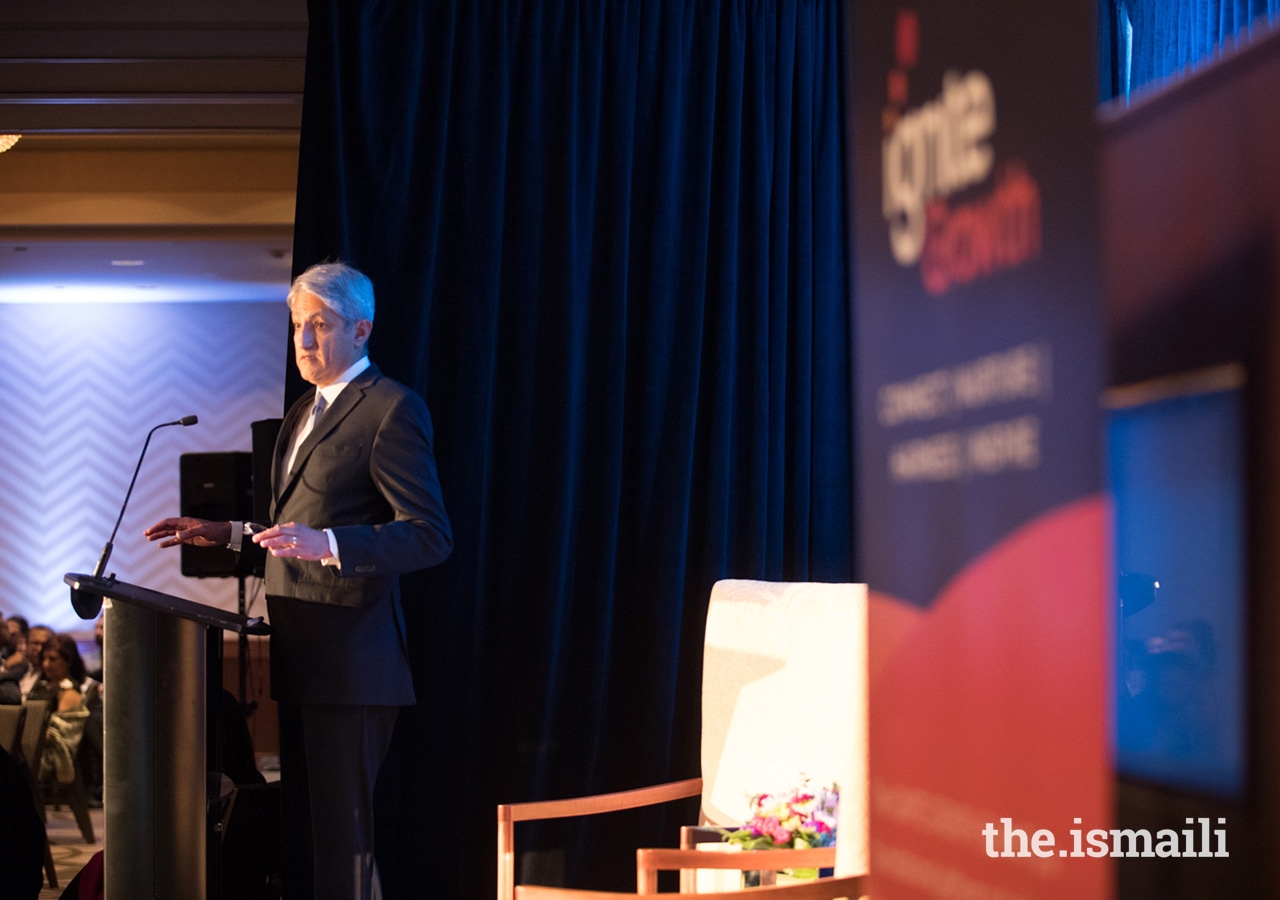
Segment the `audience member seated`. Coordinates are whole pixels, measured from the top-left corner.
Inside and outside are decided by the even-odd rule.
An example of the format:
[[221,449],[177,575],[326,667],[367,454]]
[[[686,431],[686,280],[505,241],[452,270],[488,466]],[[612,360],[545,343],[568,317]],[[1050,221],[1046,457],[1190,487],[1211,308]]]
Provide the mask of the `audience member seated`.
[[20,666],[25,673],[28,661],[25,654],[26,646],[26,638],[29,627],[27,621],[22,616],[13,616],[6,620],[0,618],[3,622],[3,626],[0,630],[0,670],[13,670]]
[[12,705],[21,703],[20,679],[27,671],[28,665],[21,650],[17,648],[8,629],[0,626],[0,704]]
[[17,633],[21,633],[24,640],[29,630],[29,624],[23,615],[16,615],[6,618],[0,617],[3,621],[12,638]]
[[53,633],[49,627],[41,625],[31,627],[28,631],[26,639],[26,654],[29,664],[27,672],[20,678],[19,683],[22,700],[26,700],[35,686],[43,679],[42,659],[44,646]]
[[74,759],[80,744],[89,712],[80,689],[86,677],[85,667],[73,638],[64,634],[53,634],[43,646],[42,662],[44,678],[28,695],[28,699],[49,699],[52,711],[45,736],[45,743],[39,766],[39,779],[70,783],[75,777]]
[[17,615],[6,618],[0,614],[0,638],[4,637],[6,633],[11,645],[19,650],[25,650],[26,637],[29,630],[29,624],[23,616]]
[[84,705],[88,710],[88,721],[84,727],[84,735],[79,752],[79,762],[84,780],[84,791],[88,796],[88,803],[93,807],[102,807],[102,690],[102,675],[106,662],[105,652],[102,648],[102,615],[93,625],[93,640],[97,645],[99,667],[88,674],[88,678],[81,687],[81,692],[84,696]]

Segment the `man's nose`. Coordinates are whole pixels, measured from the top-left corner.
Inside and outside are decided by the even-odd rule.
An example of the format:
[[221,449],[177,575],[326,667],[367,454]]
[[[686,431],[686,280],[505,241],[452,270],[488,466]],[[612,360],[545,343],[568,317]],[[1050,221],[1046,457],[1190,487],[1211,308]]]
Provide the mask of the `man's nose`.
[[315,333],[313,328],[308,325],[303,325],[297,332],[299,346],[308,349],[314,346],[314,341]]

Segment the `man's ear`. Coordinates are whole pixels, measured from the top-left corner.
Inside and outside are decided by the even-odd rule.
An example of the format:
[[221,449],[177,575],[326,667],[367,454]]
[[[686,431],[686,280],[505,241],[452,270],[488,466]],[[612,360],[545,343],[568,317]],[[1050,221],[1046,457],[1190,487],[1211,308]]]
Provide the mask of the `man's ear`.
[[368,320],[360,320],[355,323],[355,346],[359,348],[365,345],[371,333],[372,327],[372,322]]

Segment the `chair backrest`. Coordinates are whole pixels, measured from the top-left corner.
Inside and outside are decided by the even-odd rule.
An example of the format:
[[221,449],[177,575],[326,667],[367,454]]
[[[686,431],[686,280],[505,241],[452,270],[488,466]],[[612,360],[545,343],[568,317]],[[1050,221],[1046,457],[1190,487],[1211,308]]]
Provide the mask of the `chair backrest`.
[[803,776],[815,788],[837,783],[840,789],[836,875],[852,875],[867,872],[867,586],[856,584],[778,583],[731,580],[714,585],[707,615],[702,692],[702,815],[706,821],[719,826],[747,821],[752,795],[783,790],[798,786]]
[[50,702],[46,700],[27,700],[23,705],[26,711],[22,734],[21,745],[22,753],[33,776],[39,771],[40,753],[43,745],[44,733],[50,709]]
[[0,705],[0,747],[12,756],[17,746],[25,711],[24,706],[13,704]]

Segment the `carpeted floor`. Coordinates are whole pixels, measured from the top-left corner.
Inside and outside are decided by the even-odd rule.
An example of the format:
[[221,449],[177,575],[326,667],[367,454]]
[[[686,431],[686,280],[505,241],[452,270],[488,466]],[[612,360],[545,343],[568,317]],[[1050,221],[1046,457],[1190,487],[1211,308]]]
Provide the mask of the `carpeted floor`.
[[102,838],[104,826],[103,809],[90,809],[90,815],[96,840],[95,844],[86,844],[70,810],[64,805],[59,812],[48,807],[46,827],[50,842],[58,883],[57,889],[48,887],[47,879],[39,896],[41,900],[56,900],[61,897],[63,889],[80,870],[93,854],[102,849]]

